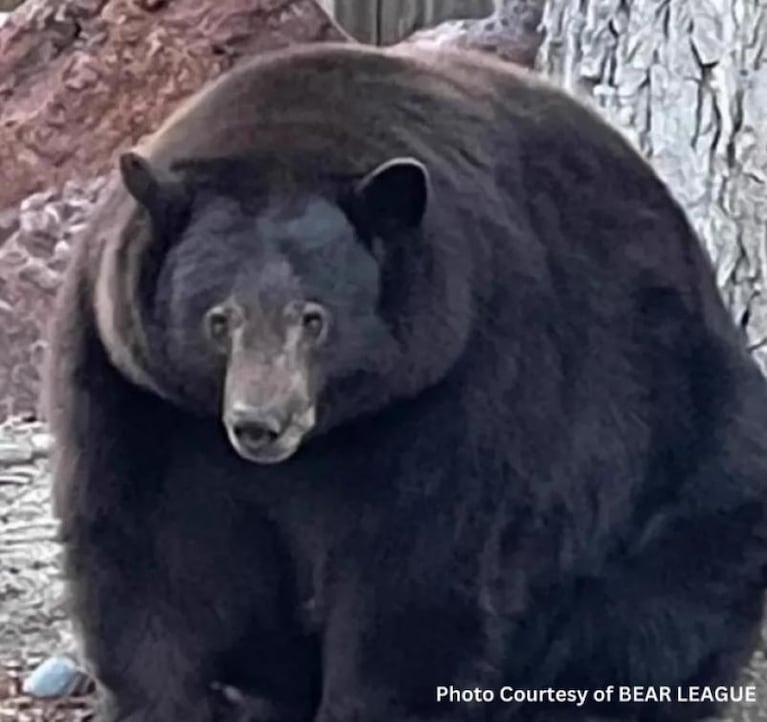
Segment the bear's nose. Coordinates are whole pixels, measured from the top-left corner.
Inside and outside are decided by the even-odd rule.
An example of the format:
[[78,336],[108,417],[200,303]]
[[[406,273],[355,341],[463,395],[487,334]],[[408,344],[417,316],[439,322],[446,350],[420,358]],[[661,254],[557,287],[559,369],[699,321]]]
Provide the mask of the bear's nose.
[[247,407],[236,406],[230,412],[228,422],[232,433],[240,444],[252,451],[262,448],[276,441],[281,435],[285,428],[285,422],[276,412],[264,411]]

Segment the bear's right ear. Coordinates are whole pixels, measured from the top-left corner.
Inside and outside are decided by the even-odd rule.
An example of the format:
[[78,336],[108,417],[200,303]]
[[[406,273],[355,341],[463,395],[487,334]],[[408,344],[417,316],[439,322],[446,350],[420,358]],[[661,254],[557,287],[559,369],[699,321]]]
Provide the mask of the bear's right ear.
[[119,157],[119,167],[123,183],[130,194],[140,205],[146,209],[153,222],[163,226],[180,211],[184,204],[184,193],[180,183],[152,167],[149,161],[134,152],[126,152]]
[[355,216],[373,233],[382,234],[413,229],[420,224],[426,211],[430,190],[429,174],[424,164],[414,158],[406,157],[395,157],[377,166],[356,183],[353,192],[353,201]]

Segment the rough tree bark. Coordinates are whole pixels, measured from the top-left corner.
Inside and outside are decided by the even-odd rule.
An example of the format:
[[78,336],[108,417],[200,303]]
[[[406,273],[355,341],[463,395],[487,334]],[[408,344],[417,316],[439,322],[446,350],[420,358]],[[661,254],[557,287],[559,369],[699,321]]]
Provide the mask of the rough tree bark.
[[720,288],[736,320],[743,326],[756,359],[767,372],[767,110],[767,0],[548,0],[543,18],[545,38],[537,58],[538,68],[575,92],[589,98],[641,148],[687,210],[715,264]]

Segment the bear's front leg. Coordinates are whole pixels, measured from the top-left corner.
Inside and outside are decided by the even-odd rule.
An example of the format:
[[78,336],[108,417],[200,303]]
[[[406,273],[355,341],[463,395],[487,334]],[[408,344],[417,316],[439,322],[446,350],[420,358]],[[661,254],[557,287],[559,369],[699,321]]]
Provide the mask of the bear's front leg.
[[71,613],[87,660],[108,701],[101,718],[105,722],[212,722],[211,707],[201,664],[208,660],[210,635],[193,628],[178,613],[184,587],[178,580],[190,576],[179,568],[174,575],[165,560],[169,540],[158,536],[161,526],[156,517],[174,506],[161,494],[167,441],[161,431],[161,417],[151,397],[130,388],[94,349],[90,354],[90,365],[65,379],[68,398],[61,398],[54,426],[57,444],[55,491]]
[[[224,717],[216,711],[213,697],[203,694],[190,696],[186,699],[168,697],[148,703],[138,704],[134,701],[124,699],[103,689],[94,722],[156,722],[174,720],[189,720],[195,722],[229,720],[228,716]],[[232,716],[231,722],[240,719]]]
[[495,682],[492,654],[486,647],[482,616],[469,591],[450,587],[455,578],[409,580],[404,577],[351,582],[348,576],[343,588],[332,594],[323,638],[323,692],[316,722],[400,722],[431,720],[486,720],[487,706],[482,704],[452,704],[439,698],[438,687],[448,685],[467,687],[492,687]]
[[[125,546],[123,559],[92,545],[82,550],[64,548],[69,569],[78,571],[70,581],[70,596],[85,655],[98,682],[101,696],[100,722],[213,722],[216,695],[211,688],[204,665],[213,645],[206,643],[204,632],[183,626],[162,586],[162,580],[152,575],[149,563],[140,548]],[[142,569],[144,573],[126,573],[124,564],[129,562],[132,569]],[[122,569],[123,573],[115,574],[115,569]]]

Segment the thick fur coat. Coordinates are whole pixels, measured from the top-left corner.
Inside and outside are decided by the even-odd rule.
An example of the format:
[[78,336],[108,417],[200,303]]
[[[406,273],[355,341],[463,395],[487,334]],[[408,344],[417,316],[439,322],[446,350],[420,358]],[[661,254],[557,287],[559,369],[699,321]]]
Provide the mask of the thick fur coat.
[[[721,302],[708,261],[689,223],[663,183],[622,137],[582,105],[527,73],[475,54],[423,49],[322,45],[269,54],[228,74],[184,106],[137,154],[123,158],[120,178],[74,252],[54,318],[47,379],[49,413],[57,445],[55,490],[73,609],[87,654],[104,690],[104,720],[126,722],[205,722],[234,715],[325,722],[538,718],[549,714],[673,720],[709,714],[708,705],[644,704],[594,708],[450,704],[436,699],[436,686],[599,688],[611,684],[717,684],[731,681],[753,647],[761,617],[767,542],[767,398],[765,384]],[[249,700],[228,706],[219,685],[239,689]]]

